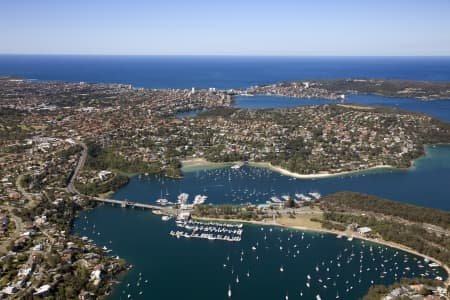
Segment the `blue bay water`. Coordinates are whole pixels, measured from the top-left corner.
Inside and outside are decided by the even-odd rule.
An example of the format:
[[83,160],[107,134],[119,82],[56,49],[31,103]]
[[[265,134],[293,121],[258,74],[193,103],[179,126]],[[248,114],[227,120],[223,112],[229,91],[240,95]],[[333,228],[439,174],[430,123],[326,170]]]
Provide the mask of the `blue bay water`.
[[450,188],[448,184],[450,180],[450,145],[438,145],[426,147],[426,155],[416,161],[413,168],[406,170],[378,170],[362,172],[349,175],[318,179],[298,179],[283,175],[267,169],[244,166],[237,170],[232,169],[228,166],[209,170],[199,169],[192,169],[184,174],[182,179],[163,178],[158,176],[136,176],[131,178],[129,184],[117,191],[112,197],[116,199],[125,199],[136,202],[151,203],[155,204],[155,200],[162,197],[174,202],[180,193],[185,192],[191,195],[191,202],[196,194],[208,195],[208,203],[221,204],[225,203],[242,204],[248,203],[263,204],[273,196],[289,195],[293,197],[297,193],[319,192],[323,195],[339,191],[352,191],[366,193],[390,199],[424,206],[450,210]]
[[[430,269],[421,258],[390,248],[356,240],[337,239],[334,235],[285,230],[269,226],[245,225],[242,242],[236,243],[190,239],[177,239],[168,235],[170,230],[178,230],[172,222],[161,222],[160,218],[147,211],[102,206],[92,211],[83,213],[75,222],[74,229],[78,234],[90,237],[100,245],[105,245],[113,250],[112,254],[121,256],[135,266],[119,283],[110,299],[144,299],[149,296],[159,299],[226,299],[228,285],[232,290],[234,299],[282,299],[287,295],[292,299],[312,299],[318,294],[323,299],[334,299],[338,293],[341,299],[360,299],[372,284],[390,284],[402,277],[447,277],[441,268]],[[154,176],[134,176],[129,184],[114,194],[112,198],[151,203],[161,196],[173,201],[180,192],[189,192],[192,198],[196,193],[208,195],[207,203],[263,203],[272,196],[293,195],[297,193],[320,192],[324,194],[342,190],[361,191],[401,201],[450,210],[447,184],[450,180],[450,145],[427,146],[427,155],[415,162],[415,167],[410,170],[385,171],[380,170],[339,177],[311,180],[294,179],[266,169],[244,166],[237,170],[228,167],[187,169],[183,179],[173,179]],[[284,267],[284,272],[280,272],[280,266]]]
[[[123,209],[117,207],[105,206],[83,214],[74,223],[74,230],[81,235],[94,239],[98,245],[113,249],[111,255],[119,255],[135,266],[119,283],[110,299],[194,299],[198,300],[227,299],[227,290],[230,285],[232,292],[232,299],[262,299],[266,300],[283,299],[289,294],[289,299],[314,299],[318,293],[322,299],[334,299],[338,293],[341,299],[360,299],[372,284],[389,284],[402,277],[427,277],[446,276],[441,268],[431,268],[420,258],[391,248],[357,240],[338,239],[333,235],[289,230],[266,226],[245,225],[242,241],[238,243],[197,239],[179,239],[169,236],[169,230],[178,230],[173,222],[161,222],[160,217],[143,210]],[[308,281],[311,287],[305,286]],[[282,266],[284,271],[280,272]]]
[[[391,107],[402,110],[424,113],[432,116],[444,121],[450,122],[450,100],[423,101],[418,99],[391,97],[385,97],[377,95],[348,95],[345,100],[345,104],[350,104],[354,103],[363,105]],[[254,95],[256,96],[237,96],[234,103],[235,107],[247,109],[283,108],[300,106],[313,105],[332,104],[341,103],[340,101],[321,99],[311,99],[295,98],[276,96]]]

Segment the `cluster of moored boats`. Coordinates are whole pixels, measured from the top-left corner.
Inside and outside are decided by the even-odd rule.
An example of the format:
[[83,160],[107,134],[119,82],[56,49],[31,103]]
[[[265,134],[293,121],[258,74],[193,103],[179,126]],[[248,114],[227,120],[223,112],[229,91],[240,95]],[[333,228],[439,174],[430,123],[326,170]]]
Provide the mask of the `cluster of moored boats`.
[[[244,242],[248,249],[243,248],[238,256],[236,251],[225,257],[222,266],[228,278],[228,288],[227,295],[229,299],[244,284],[252,279],[256,270],[252,269],[255,265],[268,258],[273,266],[278,259],[280,263],[279,272],[292,277],[294,273],[304,276],[303,284],[299,285],[297,291],[292,289],[286,294],[284,299],[288,300],[290,295],[297,299],[314,299],[319,300],[323,298],[330,299],[350,299],[355,298],[355,290],[388,281],[397,281],[402,277],[416,277],[433,278],[437,280],[444,280],[438,270],[439,264],[434,262],[399,251],[393,252],[390,248],[380,245],[359,241],[355,243],[343,244],[338,242],[345,247],[335,254],[318,248],[310,250],[315,244],[321,246],[322,242],[313,242],[319,239],[324,239],[326,235],[322,234],[305,235],[305,232],[297,232],[288,230],[288,234],[283,234],[284,228],[260,227],[262,234],[250,244]],[[312,252],[317,251],[325,257],[311,265],[308,260]],[[350,236],[346,240],[351,241]]]
[[[316,200],[318,200],[321,198],[321,194],[317,192],[311,192],[307,194],[307,195],[299,193],[295,193],[295,198],[292,199],[297,202],[303,201],[308,202]],[[291,196],[287,195],[282,195],[281,197],[282,199],[276,196],[271,196],[270,201],[266,201],[266,203],[270,204],[271,203],[281,203],[290,199],[291,199]]]
[[221,240],[235,242],[241,241],[241,237],[243,232],[243,224],[232,224],[212,222],[205,223],[203,222],[192,221],[184,222],[180,220],[176,221],[177,227],[183,228],[185,230],[174,231],[170,231],[170,235],[178,238],[182,237],[187,238],[199,238],[211,240]]
[[[170,201],[166,199],[162,198],[162,194],[161,193],[161,198],[157,199],[155,202],[160,205],[171,205],[175,204],[186,205],[188,202],[189,194],[185,193],[182,193],[178,195],[176,203]],[[195,205],[204,204],[208,197],[205,195],[196,195],[193,201],[192,205]]]

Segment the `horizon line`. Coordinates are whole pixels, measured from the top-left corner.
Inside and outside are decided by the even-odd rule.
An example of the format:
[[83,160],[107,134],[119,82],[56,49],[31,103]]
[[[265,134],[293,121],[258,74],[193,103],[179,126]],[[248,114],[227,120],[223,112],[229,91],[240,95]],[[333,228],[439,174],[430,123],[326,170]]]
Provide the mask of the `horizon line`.
[[0,53],[0,56],[112,56],[141,57],[145,56],[150,57],[216,57],[266,57],[289,58],[359,58],[427,58],[450,58],[450,54],[442,55],[410,55],[406,54],[402,55],[306,55],[298,55],[294,54],[290,55],[276,54],[109,54],[81,53]]

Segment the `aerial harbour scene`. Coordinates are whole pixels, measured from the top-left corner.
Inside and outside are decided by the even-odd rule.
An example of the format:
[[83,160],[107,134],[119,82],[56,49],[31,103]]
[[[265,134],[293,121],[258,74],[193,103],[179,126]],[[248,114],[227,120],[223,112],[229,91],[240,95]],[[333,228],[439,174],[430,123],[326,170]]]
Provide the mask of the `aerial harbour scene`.
[[0,24],[10,29],[0,46],[0,299],[314,299],[413,300],[450,299],[450,40],[446,36],[449,26],[450,2],[438,0],[433,6],[419,1],[392,3],[385,1],[361,3],[351,0],[339,4],[326,0],[308,4],[288,0],[277,3],[231,1],[213,6],[205,1],[194,1],[189,8],[182,8],[186,3],[136,0],[60,3],[50,0],[40,2],[8,2],[0,12]]

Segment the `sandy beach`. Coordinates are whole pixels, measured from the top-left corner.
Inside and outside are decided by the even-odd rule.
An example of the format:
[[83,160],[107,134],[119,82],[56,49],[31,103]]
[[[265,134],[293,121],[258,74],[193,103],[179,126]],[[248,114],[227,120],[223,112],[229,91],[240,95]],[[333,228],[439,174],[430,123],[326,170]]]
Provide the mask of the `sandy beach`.
[[340,172],[336,173],[322,172],[315,174],[301,174],[289,171],[278,166],[273,166],[272,164],[264,162],[259,162],[257,163],[249,163],[250,166],[258,167],[267,168],[284,175],[293,177],[301,179],[314,179],[323,178],[336,177],[346,175],[361,173],[366,172],[371,170],[384,169],[396,169],[389,165],[380,165],[372,167],[366,169],[351,171]]
[[234,163],[229,163],[223,162],[225,163],[220,163],[210,162],[203,158],[193,158],[184,160],[181,161],[182,165],[182,168],[185,169],[193,168],[210,167],[221,167],[229,165],[231,165]]
[[[248,165],[254,167],[262,168],[266,168],[287,176],[302,179],[314,179],[334,177],[340,176],[360,173],[365,172],[372,170],[383,169],[397,169],[392,166],[388,165],[379,165],[365,169],[360,170],[340,172],[338,173],[322,172],[315,174],[301,174],[289,171],[278,166],[275,166],[270,163],[266,162],[249,162]],[[230,166],[236,164],[243,164],[243,162],[226,162],[220,163],[210,162],[203,158],[191,158],[193,159],[182,160],[182,168],[186,170],[203,167],[208,168]]]

